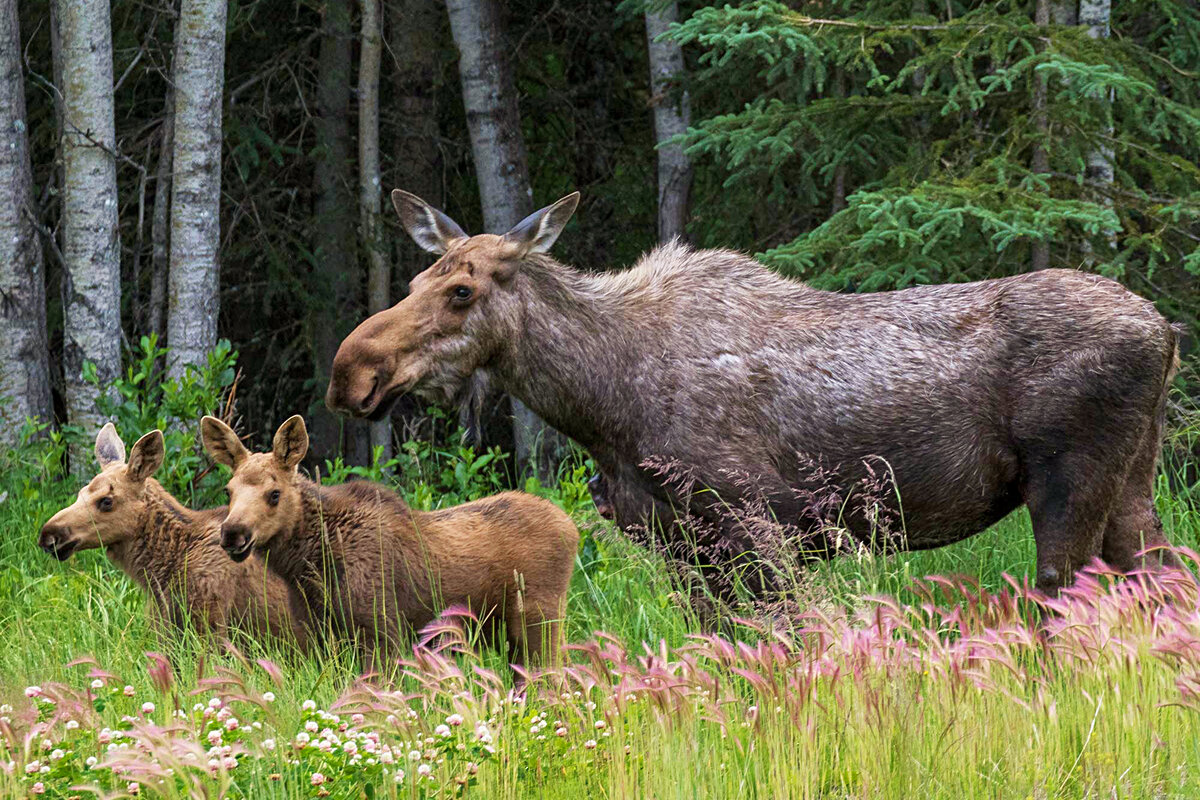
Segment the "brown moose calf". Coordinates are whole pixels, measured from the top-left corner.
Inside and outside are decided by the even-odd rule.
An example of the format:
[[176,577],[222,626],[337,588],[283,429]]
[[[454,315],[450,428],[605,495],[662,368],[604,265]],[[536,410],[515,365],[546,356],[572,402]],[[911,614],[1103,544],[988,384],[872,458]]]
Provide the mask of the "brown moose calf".
[[152,477],[164,458],[162,431],[148,432],[135,443],[126,464],[124,445],[110,422],[98,434],[94,450],[102,471],[79,491],[76,502],[55,514],[40,530],[39,547],[62,561],[77,551],[103,547],[107,556],[149,594],[156,619],[180,630],[189,624],[202,632],[222,635],[234,628],[255,636],[292,637],[303,648],[307,643],[307,611],[299,594],[278,577],[267,572],[261,559],[232,563],[221,548],[219,533],[226,507],[197,511],[185,508]]
[[237,562],[256,552],[264,557],[269,569],[300,588],[314,611],[337,632],[356,637],[371,664],[376,650],[393,654],[406,636],[427,624],[449,605],[465,605],[492,626],[505,621],[515,663],[556,660],[568,588],[578,546],[578,532],[568,515],[548,501],[513,491],[441,511],[417,512],[386,487],[363,480],[325,488],[303,477],[296,470],[309,445],[303,418],[294,415],[276,431],[272,452],[250,454],[227,424],[208,416],[202,422],[203,443],[214,459],[234,469],[227,487],[231,507],[221,531],[222,545]]

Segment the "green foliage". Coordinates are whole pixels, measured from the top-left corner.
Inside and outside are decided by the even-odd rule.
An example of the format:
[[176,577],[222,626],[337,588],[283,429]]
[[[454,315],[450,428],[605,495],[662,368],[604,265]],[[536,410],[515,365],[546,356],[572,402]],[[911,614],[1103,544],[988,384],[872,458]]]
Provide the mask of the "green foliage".
[[[1049,246],[1049,265],[1087,268],[1117,277],[1199,331],[1200,203],[1200,13],[1193,5],[1149,1],[1114,4],[1111,39],[1091,39],[1085,27],[1035,26],[1032,3],[913,4],[866,0],[791,3],[758,0],[740,5],[702,8],[675,30],[679,41],[703,48],[695,84],[705,112],[685,138],[690,154],[724,169],[723,189],[766,197],[773,230],[761,255],[766,263],[825,288],[877,290],[922,283],[981,279],[1027,271],[1035,244]],[[1088,164],[1105,155],[1115,173],[1111,183]]]
[[[183,376],[167,378],[165,366],[170,351],[159,346],[154,335],[141,337],[122,376],[106,387],[101,386],[93,364],[85,363],[84,374],[87,380],[101,390],[97,408],[102,415],[111,419],[128,448],[141,436],[155,429],[163,430],[166,453],[170,454],[154,477],[183,502],[194,507],[219,504],[224,477],[209,469],[199,436],[200,420],[206,413],[219,415],[235,382],[237,354],[227,340],[222,340],[208,353],[204,365],[186,365]],[[71,431],[84,451],[90,453],[96,431]]]

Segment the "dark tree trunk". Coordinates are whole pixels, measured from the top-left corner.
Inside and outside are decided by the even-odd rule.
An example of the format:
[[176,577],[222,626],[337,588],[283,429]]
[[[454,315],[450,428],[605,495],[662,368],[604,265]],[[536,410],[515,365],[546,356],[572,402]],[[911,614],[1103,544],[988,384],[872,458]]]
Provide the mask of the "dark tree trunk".
[[[313,295],[319,302],[312,317],[313,355],[318,385],[326,384],[337,347],[356,321],[362,318],[362,273],[355,250],[356,203],[350,190],[353,180],[349,115],[352,74],[352,41],[350,0],[329,0],[325,3],[318,61],[316,112],[315,122],[317,149],[314,177],[316,191],[313,251],[316,257]],[[319,460],[342,453],[349,463],[365,464],[369,446],[368,423],[340,418],[321,406],[310,409],[314,457]]]

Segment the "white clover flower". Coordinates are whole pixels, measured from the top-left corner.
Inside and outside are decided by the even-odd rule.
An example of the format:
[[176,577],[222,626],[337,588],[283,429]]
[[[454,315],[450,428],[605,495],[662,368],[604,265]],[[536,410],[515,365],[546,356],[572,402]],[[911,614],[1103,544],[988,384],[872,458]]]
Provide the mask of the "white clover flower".
[[379,760],[381,764],[389,765],[394,763],[394,756],[390,749],[380,751]]
[[438,725],[435,729],[435,734],[440,737],[445,738],[451,736],[451,731],[449,727],[443,724],[444,725]]
[[50,759],[53,761],[61,760],[65,755],[65,751],[61,749],[55,749],[50,755]]
[[51,766],[43,764],[38,771],[40,775],[41,774],[47,774],[51,772]]
[[206,736],[207,741],[212,745],[218,745],[222,740],[223,735],[221,729],[213,729],[208,732]]
[[311,711],[316,709],[316,702],[310,699],[303,701],[301,707],[302,711]]
[[156,708],[155,704],[152,702],[146,702],[142,704],[141,709],[142,713],[145,715],[151,714],[155,712]]
[[585,749],[595,749],[597,745],[596,740],[592,739],[588,739],[584,744]]
[[222,760],[222,766],[227,770],[231,770],[237,767],[238,763],[237,759],[232,756],[225,756]]
[[209,700],[207,704],[209,708],[216,709],[221,708],[223,704],[221,698],[214,696]]
[[455,713],[450,715],[446,718],[446,723],[453,727],[461,726],[464,722],[464,718],[459,714]]
[[410,750],[407,756],[410,761],[419,761],[421,757],[420,751],[413,749],[415,750]]
[[365,720],[364,715],[360,713],[356,713],[352,715],[351,720],[352,724],[356,725],[361,725]]
[[133,697],[136,692],[135,688],[131,685],[126,685],[123,689],[124,695],[128,697]]
[[27,698],[33,698],[37,697],[41,694],[42,690],[40,686],[32,685],[25,688],[24,693]]
[[264,750],[268,751],[272,751],[276,749],[276,741],[272,738],[267,738],[262,741],[261,746]]
[[239,720],[235,717],[231,717],[225,721],[225,729],[231,732],[237,730],[239,726]]
[[263,700],[268,703],[272,703],[275,701],[276,697],[273,692],[267,691],[262,696]]
[[561,738],[566,736],[568,732],[565,727],[560,727],[555,730],[555,735]]
[[45,787],[44,783],[39,781],[34,783],[29,790],[34,794],[43,794],[45,791]]
[[314,720],[310,720],[305,723],[305,730],[310,733],[316,733],[319,729],[319,724]]
[[104,686],[104,682],[98,678],[91,681],[90,687],[95,690],[102,689]]
[[405,773],[402,769],[398,769],[395,774],[394,779],[395,783],[399,784],[404,782],[405,777]]
[[71,719],[66,721],[64,727],[68,730],[75,730],[80,727],[80,723],[75,720]]
[[99,762],[95,756],[89,756],[85,761],[85,766],[89,769],[95,766]]
[[355,755],[358,751],[358,747],[355,741],[351,740],[347,740],[342,747],[344,752],[350,755]]
[[300,732],[295,736],[295,741],[299,743],[308,743],[310,740],[310,735],[306,732]]
[[40,761],[36,760],[26,763],[25,769],[26,774],[33,774],[37,773],[40,767]]
[[431,775],[432,771],[432,767],[427,763],[423,763],[418,766],[417,771],[418,775],[423,777],[427,777]]
[[314,772],[311,776],[310,781],[312,786],[319,786],[325,783],[327,779],[322,773],[318,772]]
[[606,722],[603,720],[598,720],[594,723],[594,727],[598,730],[603,730],[606,726]]
[[202,703],[198,702],[193,705],[192,712],[201,712],[207,707]]

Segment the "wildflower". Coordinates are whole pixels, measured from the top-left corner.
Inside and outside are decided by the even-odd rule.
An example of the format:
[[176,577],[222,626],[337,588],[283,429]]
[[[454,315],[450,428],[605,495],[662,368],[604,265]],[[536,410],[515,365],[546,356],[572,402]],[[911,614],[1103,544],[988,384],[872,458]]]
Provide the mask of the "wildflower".
[[26,687],[24,694],[28,698],[35,698],[40,695],[42,690],[40,686],[33,685]]
[[127,787],[127,793],[131,795],[140,795],[140,785],[135,782],[130,782]]
[[230,717],[225,723],[225,729],[231,732],[237,730],[239,726],[239,720],[235,717]]
[[353,740],[349,740],[344,743],[343,748],[342,748],[345,753],[352,756],[358,752],[358,746]]
[[10,704],[6,703],[1,705],[0,706],[0,713],[5,713],[5,714],[13,712],[13,708]]
[[450,736],[451,732],[449,727],[443,724],[444,725],[438,725],[435,729],[435,734],[440,737],[445,738]]
[[360,713],[356,713],[352,715],[351,720],[354,725],[361,725],[365,721],[365,717]]
[[216,713],[216,721],[223,723],[234,715],[232,711],[226,707],[223,707]]
[[67,720],[64,727],[68,730],[73,730],[77,729],[81,726],[78,721],[71,719],[73,720]]
[[560,727],[555,730],[555,735],[561,738],[566,736],[568,732],[565,727]]
[[585,748],[590,750],[596,748],[597,744],[596,740],[592,739],[588,739],[584,744]]
[[455,713],[450,715],[446,719],[446,723],[454,728],[462,725],[464,721],[463,717],[459,714]]
[[[316,709],[316,702],[310,699],[303,701],[301,707],[303,711],[311,711]],[[320,773],[315,773],[318,775]]]
[[232,756],[225,756],[222,760],[222,766],[227,770],[232,770],[238,766],[238,762],[236,758]]
[[469,774],[473,775],[477,774],[479,768],[478,765],[473,762],[468,762],[466,765],[466,769]]
[[208,701],[208,707],[213,709],[217,709],[221,708],[223,704],[220,698],[215,696]]
[[28,774],[33,774],[37,773],[40,767],[40,761],[35,760],[28,763],[25,767],[25,772]]
[[197,703],[193,705],[193,712],[202,712],[207,707],[202,703],[197,702]]
[[432,767],[427,763],[423,763],[418,766],[417,771],[418,775],[423,777],[427,777],[431,775],[432,771]]
[[273,703],[276,698],[273,692],[268,691],[263,694],[262,698],[265,702],[269,703]]
[[598,730],[603,730],[606,726],[605,720],[597,720],[593,726]]
[[93,756],[89,756],[85,761],[85,765],[89,769],[95,766],[98,762],[97,758]]
[[396,715],[389,714],[385,720],[389,725],[394,726],[398,723],[398,719],[394,716]]
[[297,747],[302,747],[310,741],[310,735],[306,732],[301,732],[296,735],[295,740]]
[[50,755],[50,759],[53,761],[61,760],[65,756],[65,752],[61,749],[55,749]]
[[267,751],[271,751],[275,750],[276,746],[276,742],[273,738],[263,739],[263,741],[261,744],[262,748]]
[[52,771],[49,765],[44,764],[38,770],[39,774],[47,774]]
[[305,723],[305,730],[310,733],[315,733],[318,731],[319,727],[318,723],[314,720],[310,720]]
[[41,781],[34,783],[31,787],[31,792],[34,794],[43,794],[45,791],[45,785]]
[[133,697],[135,694],[135,688],[131,685],[126,685],[123,689],[123,694],[128,697]]
[[402,769],[398,769],[395,774],[394,779],[395,783],[399,784],[403,782],[405,778],[405,773]]
[[222,731],[219,729],[214,729],[209,731],[206,737],[207,741],[212,745],[216,745],[220,743],[222,739]]
[[410,761],[418,761],[421,759],[421,755],[420,751],[416,750],[410,750],[407,756]]
[[320,772],[314,772],[311,776],[310,783],[314,786],[319,786],[323,785],[327,781],[326,777]]
[[155,704],[152,702],[144,702],[141,708],[142,713],[145,715],[151,714],[155,712],[156,708]]
[[97,679],[92,680],[90,685],[91,689],[96,690],[102,689],[104,687],[104,683],[101,679],[97,678]]
[[390,749],[387,749],[380,752],[379,756],[379,760],[382,764],[389,765],[394,763],[394,755]]

